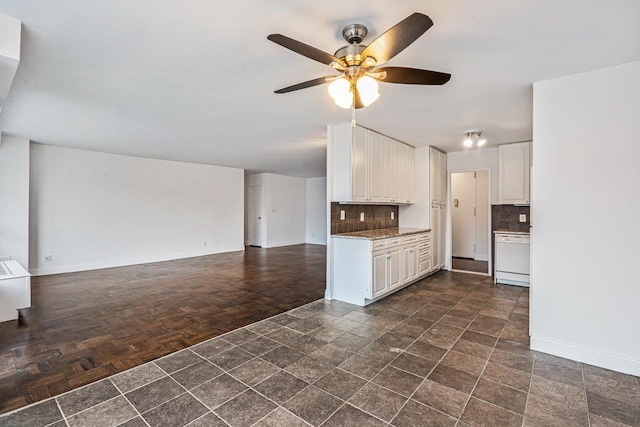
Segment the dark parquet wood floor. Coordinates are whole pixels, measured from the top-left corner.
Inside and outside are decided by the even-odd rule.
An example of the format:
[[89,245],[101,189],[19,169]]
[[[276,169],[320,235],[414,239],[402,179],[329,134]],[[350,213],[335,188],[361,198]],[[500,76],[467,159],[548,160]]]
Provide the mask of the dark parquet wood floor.
[[323,297],[325,286],[326,247],[316,245],[298,245],[271,249],[249,248],[245,251],[150,264],[39,277],[32,279],[32,307],[21,311],[21,320],[0,323],[0,414],[131,368],[229,331],[288,310]]

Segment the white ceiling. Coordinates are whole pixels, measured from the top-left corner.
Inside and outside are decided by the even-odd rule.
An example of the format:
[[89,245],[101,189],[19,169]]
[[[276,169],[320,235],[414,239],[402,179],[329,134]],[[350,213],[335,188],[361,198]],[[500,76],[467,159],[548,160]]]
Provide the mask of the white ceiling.
[[532,139],[532,82],[640,60],[640,0],[430,0],[366,1],[238,0],[231,2],[204,0],[112,0],[106,1],[66,0],[48,1],[0,0],[0,12],[23,21],[22,59],[14,83],[0,117],[0,129],[5,133],[23,136],[40,143],[137,156],[238,167],[253,172],[269,172],[302,177],[324,176],[326,125],[350,121],[350,111],[335,107],[323,86],[276,96],[272,90],[333,73],[330,68],[296,54],[266,40],[269,33],[281,33],[331,53],[345,44],[339,33],[347,23],[364,23],[369,29],[368,42],[416,10],[430,16],[435,24],[426,34],[387,64],[444,71],[454,75],[448,85],[429,87],[382,84],[380,99],[370,107],[357,111],[357,122],[415,146],[434,145],[447,151],[460,151],[463,131],[482,128],[491,145]]

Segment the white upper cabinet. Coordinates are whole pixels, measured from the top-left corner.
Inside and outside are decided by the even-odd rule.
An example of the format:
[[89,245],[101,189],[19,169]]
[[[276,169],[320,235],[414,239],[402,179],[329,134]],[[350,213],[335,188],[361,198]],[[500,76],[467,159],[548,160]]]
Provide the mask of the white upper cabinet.
[[383,183],[386,179],[385,172],[386,165],[385,158],[385,146],[384,141],[381,135],[371,131],[367,131],[368,145],[368,175],[369,190],[368,195],[371,200],[383,200]]
[[366,201],[368,196],[367,191],[369,175],[369,166],[367,144],[367,134],[366,130],[358,128],[353,129],[352,148],[352,166],[351,171],[352,193],[351,198],[355,201]]
[[447,193],[446,191],[447,179],[446,158],[446,154],[430,146],[430,177],[429,181],[430,191],[430,198],[432,206],[445,205]]
[[522,143],[508,144],[499,146],[499,200],[500,204],[518,204],[529,205],[530,183],[530,142],[524,142]]
[[414,148],[405,144],[370,130],[357,126],[352,128],[349,123],[333,127],[332,144],[330,151],[333,168],[333,178],[332,201],[343,202],[389,204],[408,204],[414,202],[414,177],[415,173]]

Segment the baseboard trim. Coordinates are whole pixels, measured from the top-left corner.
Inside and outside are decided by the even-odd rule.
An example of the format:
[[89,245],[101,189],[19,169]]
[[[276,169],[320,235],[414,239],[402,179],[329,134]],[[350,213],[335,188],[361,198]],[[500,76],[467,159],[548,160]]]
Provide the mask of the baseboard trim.
[[296,245],[305,244],[306,244],[306,240],[294,240],[290,241],[286,241],[270,243],[267,245],[263,247],[267,248],[271,248]]
[[194,251],[176,253],[125,259],[83,263],[46,267],[35,268],[30,270],[31,276],[44,276],[49,275],[101,269],[144,264],[203,256],[229,252],[244,251],[244,245],[242,246],[233,246]]
[[640,376],[640,359],[635,358],[582,345],[560,340],[532,335],[530,347],[534,350],[570,359],[615,371],[633,375]]

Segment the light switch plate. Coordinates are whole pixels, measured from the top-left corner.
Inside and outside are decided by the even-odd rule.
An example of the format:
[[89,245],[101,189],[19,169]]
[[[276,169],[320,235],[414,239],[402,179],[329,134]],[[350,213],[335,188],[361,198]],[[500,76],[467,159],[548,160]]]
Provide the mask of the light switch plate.
[[394,220],[394,212],[391,212],[391,220]]
[[360,214],[360,221],[364,221],[364,214],[362,211]]
[[340,220],[345,220],[345,210],[340,210]]
[[527,221],[527,215],[525,214],[519,214],[519,222],[523,223]]

